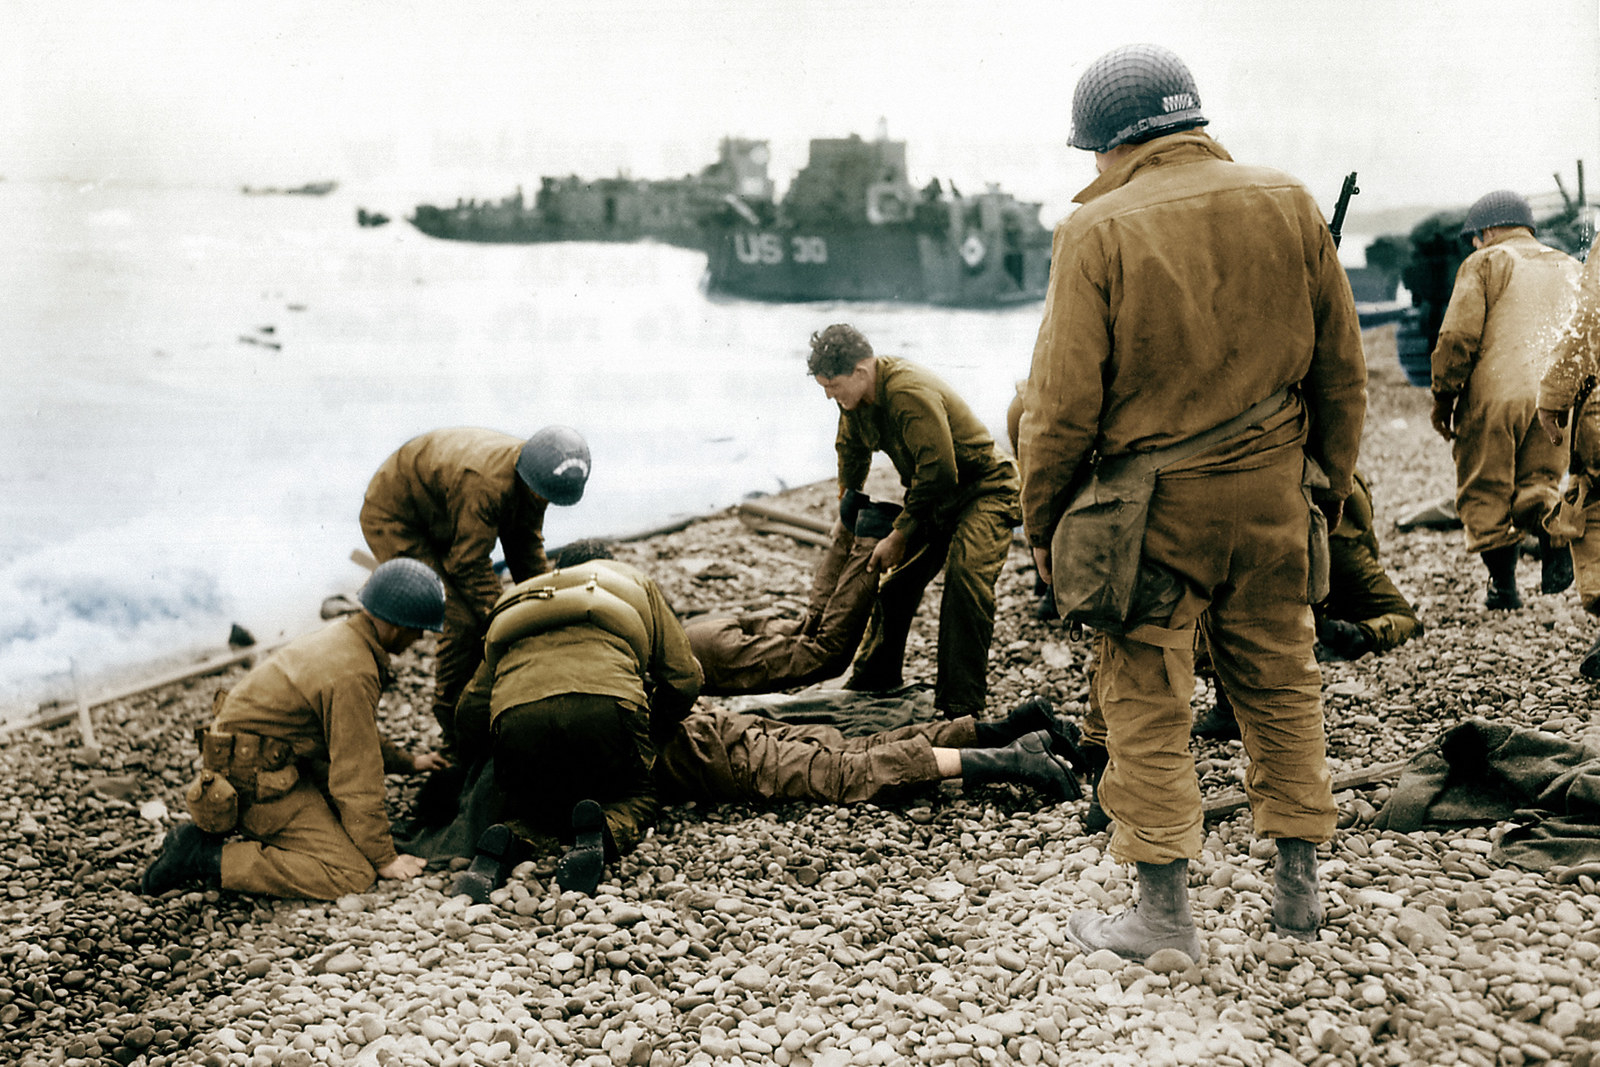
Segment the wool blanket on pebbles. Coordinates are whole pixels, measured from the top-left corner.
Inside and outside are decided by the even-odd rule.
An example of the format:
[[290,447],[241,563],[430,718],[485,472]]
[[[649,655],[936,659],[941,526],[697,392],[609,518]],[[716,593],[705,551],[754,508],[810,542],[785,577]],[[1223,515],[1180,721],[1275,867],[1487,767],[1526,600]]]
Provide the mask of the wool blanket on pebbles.
[[1559,882],[1575,881],[1578,875],[1600,876],[1600,751],[1549,733],[1475,719],[1453,726],[1411,758],[1374,825],[1399,832],[1498,822],[1513,823],[1490,852],[1493,862],[1553,873]]
[[[391,826],[397,851],[440,863],[473,856],[479,835],[499,817],[492,761],[485,759],[470,765],[434,771],[419,791],[408,815]],[[776,695],[730,699],[724,702],[732,710],[798,724],[832,725],[850,737],[901,727],[917,721],[933,721],[940,715],[932,706],[932,690],[918,685],[881,693],[870,693],[812,688],[790,696]]]

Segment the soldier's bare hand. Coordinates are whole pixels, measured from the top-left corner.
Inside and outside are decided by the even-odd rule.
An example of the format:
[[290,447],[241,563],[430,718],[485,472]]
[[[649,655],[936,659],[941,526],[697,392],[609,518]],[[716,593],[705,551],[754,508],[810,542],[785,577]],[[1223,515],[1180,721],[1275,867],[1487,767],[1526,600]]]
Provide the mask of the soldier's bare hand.
[[1567,412],[1563,410],[1539,408],[1537,413],[1539,422],[1552,444],[1561,445],[1564,440],[1564,431],[1567,421]]
[[1453,441],[1455,436],[1452,423],[1456,398],[1454,394],[1434,393],[1431,422],[1434,429],[1445,441]]
[[381,878],[396,880],[409,880],[424,872],[428,861],[421,857],[402,853],[389,863],[378,869],[377,873]]
[[1041,581],[1047,585],[1052,584],[1051,575],[1051,550],[1047,547],[1034,547],[1032,551],[1036,570]]
[[414,773],[424,773],[443,769],[451,766],[450,760],[440,753],[435,751],[432,751],[413,756]]
[[883,571],[892,569],[903,560],[905,553],[905,535],[897,529],[881,539],[873,551],[868,564],[870,570]]

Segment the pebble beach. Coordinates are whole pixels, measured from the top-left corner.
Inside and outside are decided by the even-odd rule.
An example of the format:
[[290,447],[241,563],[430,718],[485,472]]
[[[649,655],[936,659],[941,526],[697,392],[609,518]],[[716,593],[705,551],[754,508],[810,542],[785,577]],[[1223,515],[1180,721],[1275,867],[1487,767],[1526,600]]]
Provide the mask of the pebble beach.
[[[1020,787],[943,785],[895,806],[672,806],[637,851],[610,868],[593,898],[559,892],[550,856],[524,863],[486,905],[450,896],[448,868],[328,903],[256,899],[217,890],[141,898],[137,878],[177,818],[196,763],[193,733],[237,668],[96,706],[92,749],[74,724],[14,731],[0,741],[0,1063],[78,1067],[105,1064],[308,1067],[314,1064],[676,1067],[685,1064],[1179,1065],[1571,1064],[1600,1063],[1600,894],[1593,879],[1492,865],[1489,852],[1507,823],[1405,835],[1373,827],[1393,778],[1339,790],[1340,831],[1319,853],[1326,924],[1314,944],[1277,939],[1269,931],[1272,843],[1255,838],[1247,810],[1214,817],[1189,882],[1205,958],[1162,952],[1142,965],[1075,948],[1064,934],[1069,914],[1084,907],[1116,910],[1132,901],[1135,872],[1106,855],[1108,835],[1084,832],[1084,800],[1056,804]],[[1600,751],[1600,714],[1575,665],[1595,634],[1574,593],[1537,595],[1537,562],[1522,564],[1523,611],[1485,612],[1482,565],[1465,553],[1459,531],[1395,531],[1394,520],[1452,492],[1450,449],[1428,427],[1428,392],[1405,383],[1389,327],[1367,333],[1371,399],[1360,467],[1371,482],[1385,563],[1427,631],[1391,654],[1323,665],[1330,760],[1336,781],[1411,756],[1446,728],[1474,716],[1550,732]],[[618,556],[654,576],[679,611],[800,611],[819,548],[721,514],[619,547]],[[1033,571],[1020,542],[1000,580],[988,715],[1040,694],[1076,718],[1086,710],[1091,645],[1033,617]],[[431,741],[429,645],[405,654],[380,709],[386,734],[419,750]],[[1238,790],[1247,764],[1239,742],[1195,742],[1207,799]],[[908,646],[907,679],[932,681],[935,613],[925,608]],[[763,499],[778,508],[825,520],[835,496],[827,483]],[[403,811],[417,782],[391,777],[391,811]]]

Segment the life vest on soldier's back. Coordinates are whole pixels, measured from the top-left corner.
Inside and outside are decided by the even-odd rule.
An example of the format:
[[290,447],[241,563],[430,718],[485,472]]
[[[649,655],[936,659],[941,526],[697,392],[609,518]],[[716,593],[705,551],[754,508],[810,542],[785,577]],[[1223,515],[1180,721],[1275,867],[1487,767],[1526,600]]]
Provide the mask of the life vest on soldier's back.
[[594,625],[626,641],[641,665],[650,661],[654,638],[649,600],[645,586],[627,565],[607,560],[595,560],[571,568],[555,570],[522,583],[503,594],[491,614],[486,637],[486,658],[492,669],[509,646],[522,639],[555,629],[576,624]]

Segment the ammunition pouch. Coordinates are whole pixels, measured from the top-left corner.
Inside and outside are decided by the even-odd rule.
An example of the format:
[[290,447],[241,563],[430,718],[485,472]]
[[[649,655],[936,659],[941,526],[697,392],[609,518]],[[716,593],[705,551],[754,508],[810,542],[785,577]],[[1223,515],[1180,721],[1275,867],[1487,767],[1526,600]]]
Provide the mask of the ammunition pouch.
[[237,792],[225,776],[213,770],[202,770],[186,791],[185,798],[189,812],[196,826],[207,834],[227,834],[237,826],[239,817],[239,798]]
[[234,791],[241,805],[278,799],[292,790],[300,778],[292,745],[283,739],[243,732],[226,733],[207,728],[198,728],[196,737],[202,758],[202,779],[207,773],[221,777]]

